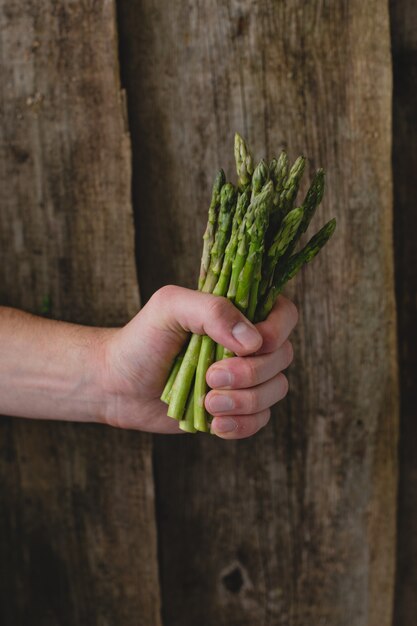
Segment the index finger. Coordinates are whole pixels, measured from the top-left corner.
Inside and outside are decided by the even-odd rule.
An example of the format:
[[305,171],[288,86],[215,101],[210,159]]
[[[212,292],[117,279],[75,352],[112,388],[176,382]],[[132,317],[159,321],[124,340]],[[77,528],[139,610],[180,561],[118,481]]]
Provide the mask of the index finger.
[[271,312],[265,321],[256,324],[257,329],[261,335],[263,340],[262,347],[255,354],[263,354],[273,352],[283,345],[298,322],[298,311],[293,302],[281,295],[277,299],[277,300]]

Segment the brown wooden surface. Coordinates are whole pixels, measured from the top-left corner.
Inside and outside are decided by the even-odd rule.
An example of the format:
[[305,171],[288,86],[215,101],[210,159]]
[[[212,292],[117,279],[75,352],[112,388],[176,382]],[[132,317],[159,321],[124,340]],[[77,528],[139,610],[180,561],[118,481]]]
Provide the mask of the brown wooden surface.
[[416,622],[417,608],[417,458],[416,454],[417,432],[417,336],[416,313],[417,291],[417,248],[414,234],[417,229],[416,199],[417,195],[417,24],[417,4],[412,0],[402,0],[391,3],[394,83],[393,114],[393,157],[396,266],[401,394],[400,464],[397,581],[394,626],[409,626]]
[[327,193],[315,225],[336,214],[339,228],[333,242],[289,291],[300,307],[301,319],[295,338],[295,362],[290,372],[290,398],[278,408],[269,428],[251,440],[232,443],[202,435],[155,439],[163,614],[166,626],[208,625],[391,626],[394,571],[397,424],[397,400],[392,248],[391,129],[391,76],[388,7],[386,2],[256,1],[199,2],[119,0],[122,76],[127,89],[134,162],[134,196],[138,227],[140,282],[145,299],[163,283],[175,282],[194,287],[212,176],[220,164],[232,174],[232,142],[235,129],[245,134],[259,158],[287,145],[293,158],[301,151],[311,157],[311,167],[324,166],[328,174]]
[[[130,198],[130,145],[126,125],[124,101],[120,86],[113,1],[0,1],[0,99],[0,303],[39,313],[46,307],[52,317],[97,325],[120,325],[138,310],[139,302],[133,247],[133,223]],[[150,439],[139,434],[100,427],[1,419],[0,434],[1,509],[0,514],[0,621],[3,626],[111,625],[115,624],[152,626],[160,623]]]

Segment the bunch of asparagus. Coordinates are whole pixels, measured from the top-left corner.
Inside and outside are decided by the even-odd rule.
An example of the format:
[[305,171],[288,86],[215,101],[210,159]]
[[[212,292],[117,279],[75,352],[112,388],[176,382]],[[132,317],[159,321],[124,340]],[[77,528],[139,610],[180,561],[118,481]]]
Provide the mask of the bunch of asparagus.
[[[300,251],[295,252],[296,245],[306,230],[323,196],[324,188],[324,170],[318,169],[302,204],[295,207],[297,194],[306,163],[305,157],[299,156],[290,168],[287,153],[283,150],[278,159],[273,158],[269,165],[262,159],[254,169],[252,156],[244,139],[236,133],[234,149],[237,173],[237,187],[227,181],[223,170],[219,171],[214,181],[207,225],[203,239],[203,249],[198,286],[201,291],[227,297],[250,321],[259,322],[267,318],[284,286],[305,264],[312,260],[333,234],[336,224],[334,219],[325,224]],[[198,431],[209,432],[211,418],[203,404],[207,392],[206,373],[212,362],[233,356],[230,352],[214,342],[210,337],[193,334],[174,362],[161,397],[168,405],[168,416],[177,419],[182,430],[192,433]]]

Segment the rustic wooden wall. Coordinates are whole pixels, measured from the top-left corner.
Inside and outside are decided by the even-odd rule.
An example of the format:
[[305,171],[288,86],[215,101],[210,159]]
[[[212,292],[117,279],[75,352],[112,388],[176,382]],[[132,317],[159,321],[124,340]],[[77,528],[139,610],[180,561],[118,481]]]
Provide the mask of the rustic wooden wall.
[[391,626],[394,572],[397,420],[395,312],[393,295],[391,153],[391,67],[388,5],[378,0],[330,2],[242,0],[192,2],[152,0],[118,0],[122,74],[128,93],[129,118],[133,142],[134,192],[141,290],[145,298],[165,282],[194,286],[212,175],[220,164],[232,175],[232,142],[235,129],[245,134],[259,158],[287,145],[292,157],[303,151],[311,158],[310,172],[320,164],[328,171],[328,190],[315,225],[336,214],[339,226],[335,240],[289,291],[299,306],[302,317],[295,338],[296,359],[290,374],[291,393],[266,430],[251,440],[232,443],[204,436],[154,439],[163,613],[166,626],[204,624],[235,625],[272,624],[277,625]]
[[[0,117],[0,302],[58,318],[97,325],[123,323],[138,310],[139,302],[133,247],[133,224],[130,197],[130,144],[126,124],[124,98],[120,89],[115,18],[113,1],[0,1]],[[157,576],[153,486],[149,437],[100,427],[0,419],[0,508],[0,623],[5,626],[72,626],[76,625],[159,625],[159,592]]]
[[395,626],[409,626],[415,622],[417,611],[417,460],[416,452],[417,434],[417,336],[416,313],[417,291],[417,248],[414,234],[417,229],[416,199],[417,195],[417,24],[417,5],[413,0],[391,1],[391,13],[394,83],[393,114],[393,157],[395,236],[397,290],[401,395],[400,470],[398,524],[398,553],[395,613]]

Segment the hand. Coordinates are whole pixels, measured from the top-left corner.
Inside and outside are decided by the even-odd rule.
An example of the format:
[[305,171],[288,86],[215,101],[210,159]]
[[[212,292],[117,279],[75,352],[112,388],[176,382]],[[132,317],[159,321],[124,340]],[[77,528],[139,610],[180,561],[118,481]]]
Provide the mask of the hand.
[[139,313],[123,328],[105,332],[98,355],[99,370],[105,405],[104,422],[114,426],[161,433],[181,433],[178,423],[166,415],[167,406],[159,399],[172,362],[190,332],[208,335],[239,356],[213,364],[207,372],[207,382],[213,389],[206,395],[206,407],[214,417],[212,430],[221,437],[228,439],[248,437],[267,424],[270,416],[270,407],[284,397],[288,390],[288,381],[282,372],[292,362],[293,352],[288,338],[297,321],[297,310],[293,303],[281,296],[267,320],[254,326],[226,299],[174,286],[168,286],[157,291]]

